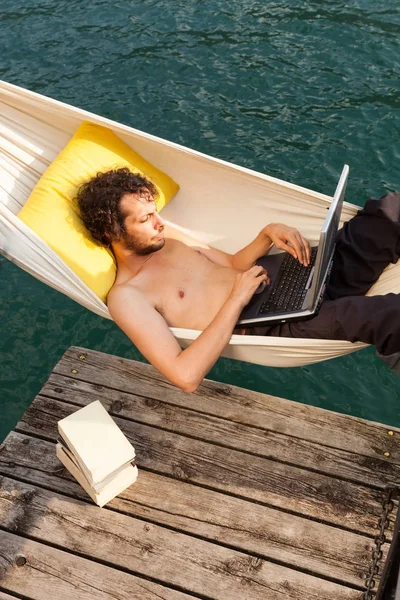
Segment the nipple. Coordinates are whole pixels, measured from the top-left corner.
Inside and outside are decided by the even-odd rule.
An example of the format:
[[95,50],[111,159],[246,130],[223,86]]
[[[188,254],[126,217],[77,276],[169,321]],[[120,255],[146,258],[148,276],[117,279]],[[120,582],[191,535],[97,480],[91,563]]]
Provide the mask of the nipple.
[[180,298],[184,298],[184,294],[185,295],[183,290],[179,290],[179,291],[178,293]]

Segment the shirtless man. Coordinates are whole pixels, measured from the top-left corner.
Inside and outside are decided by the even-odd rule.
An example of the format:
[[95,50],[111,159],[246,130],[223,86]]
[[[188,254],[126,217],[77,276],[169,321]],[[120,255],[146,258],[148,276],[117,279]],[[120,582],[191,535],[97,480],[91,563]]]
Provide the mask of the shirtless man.
[[[267,253],[273,244],[293,254],[304,264],[308,263],[310,255],[308,242],[294,229],[281,224],[271,224],[265,227],[251,244],[233,255],[217,250],[186,235],[165,222],[157,212],[154,196],[156,192],[151,182],[124,169],[97,175],[97,188],[103,188],[109,202],[112,188],[117,190],[121,200],[114,199],[114,208],[120,214],[116,231],[110,225],[112,217],[108,216],[109,231],[104,227],[104,238],[93,225],[93,210],[91,200],[95,186],[93,181],[81,188],[78,198],[83,220],[95,239],[112,248],[117,264],[117,277],[107,299],[107,305],[114,320],[155,368],[173,383],[186,392],[194,391],[214,364],[227,344],[241,312],[261,283],[268,281],[268,276],[260,266],[253,266],[257,258]],[[188,328],[203,331],[196,340],[183,351],[168,327]],[[123,192],[130,189],[137,191]]]
[[[157,212],[155,201],[156,190],[150,181],[123,168],[98,175],[79,189],[78,201],[83,221],[96,240],[112,249],[117,263],[117,277],[107,299],[108,308],[115,321],[152,365],[173,383],[186,392],[194,392],[228,343],[241,312],[259,286],[268,284],[268,275],[262,268],[253,264],[259,257],[268,253],[272,245],[291,254],[306,266],[310,258],[310,245],[296,229],[277,223],[266,225],[250,244],[232,256],[191,238],[164,221]],[[270,327],[267,334],[357,340],[379,344],[374,329],[381,331],[382,347],[388,355],[393,345],[393,336],[386,324],[378,321],[370,328],[367,322],[371,314],[382,314],[382,308],[398,311],[398,303],[376,303],[375,298],[386,298],[395,294],[367,298],[363,295],[374,281],[361,281],[362,268],[354,262],[353,267],[357,273],[359,289],[354,288],[355,280],[352,275],[353,295],[350,299],[347,290],[341,290],[332,301],[328,298],[317,317],[286,329]],[[202,332],[188,348],[182,350],[168,327],[195,329]],[[383,264],[382,256],[373,278],[377,278],[390,259]],[[385,221],[384,236],[387,244],[389,232]],[[341,274],[337,283],[338,289],[344,285]],[[349,323],[343,327],[346,317]],[[334,272],[330,279],[337,277]]]

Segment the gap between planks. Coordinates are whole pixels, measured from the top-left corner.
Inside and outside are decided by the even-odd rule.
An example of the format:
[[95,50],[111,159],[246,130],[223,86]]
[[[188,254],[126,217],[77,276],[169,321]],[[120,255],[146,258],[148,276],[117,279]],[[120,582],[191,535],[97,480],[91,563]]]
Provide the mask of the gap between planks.
[[[131,393],[134,385],[136,394],[150,398],[241,423],[316,442],[324,446],[347,450],[353,453],[355,444],[361,455],[400,465],[400,429],[323,409],[221,383],[205,380],[195,394],[186,394],[171,384],[152,367],[148,364],[82,348],[70,347],[53,370],[53,374],[58,374],[83,381],[87,381],[117,391]],[[390,452],[390,461],[383,455],[385,451]],[[72,370],[78,371],[75,375]]]
[[99,400],[112,416],[148,425],[228,448],[237,449],[247,453],[272,459],[283,464],[300,466],[318,473],[332,475],[337,478],[382,489],[390,482],[400,481],[400,466],[378,458],[367,457],[354,452],[329,447],[307,440],[297,438],[217,417],[159,401],[120,392],[116,397],[107,389],[90,382],[71,380],[65,377],[52,374],[40,392],[40,396],[82,407],[95,400]]
[[[141,471],[138,481],[110,503],[108,508],[183,532],[229,546],[330,578],[348,582],[359,586],[368,566],[373,547],[372,540],[365,536],[344,531],[270,509],[218,493],[196,487],[189,483],[177,482],[155,474]],[[21,476],[29,483],[42,486],[51,491],[66,493],[70,496],[89,501],[85,493],[60,466],[56,458],[53,445],[32,439],[28,445],[24,444],[26,438],[14,433],[6,447],[7,452],[1,454],[0,470],[10,477]],[[17,466],[6,469],[7,453],[12,458],[25,446],[25,454],[30,456],[28,473]],[[45,471],[35,471],[39,456]],[[330,540],[329,546],[324,542]]]

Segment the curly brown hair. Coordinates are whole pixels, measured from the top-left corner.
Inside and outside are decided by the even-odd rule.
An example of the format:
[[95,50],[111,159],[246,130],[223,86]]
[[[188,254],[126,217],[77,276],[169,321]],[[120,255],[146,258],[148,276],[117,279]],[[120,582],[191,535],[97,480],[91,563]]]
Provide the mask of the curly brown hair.
[[125,167],[97,173],[94,177],[80,186],[77,195],[77,200],[82,220],[94,239],[108,248],[112,242],[120,240],[125,233],[125,217],[120,208],[120,201],[125,194],[136,193],[146,190],[150,192],[152,199],[157,197],[157,189],[151,181],[138,173],[134,173]]

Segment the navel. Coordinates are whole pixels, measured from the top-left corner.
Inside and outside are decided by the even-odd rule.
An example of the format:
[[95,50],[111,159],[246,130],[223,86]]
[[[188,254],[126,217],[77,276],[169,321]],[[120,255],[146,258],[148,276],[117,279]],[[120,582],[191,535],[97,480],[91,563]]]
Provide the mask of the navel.
[[180,298],[184,298],[185,294],[183,290],[181,288],[178,293],[178,294]]

